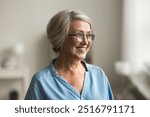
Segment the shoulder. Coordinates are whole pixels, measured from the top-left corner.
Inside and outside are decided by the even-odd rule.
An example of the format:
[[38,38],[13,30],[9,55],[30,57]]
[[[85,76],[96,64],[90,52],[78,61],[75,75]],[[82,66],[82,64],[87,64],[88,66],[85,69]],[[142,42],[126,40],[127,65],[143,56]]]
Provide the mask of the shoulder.
[[46,67],[45,67],[41,69],[33,75],[32,80],[34,82],[43,81],[41,80],[46,80],[46,79],[51,77],[52,75],[50,69],[50,67],[48,66]]
[[87,69],[89,74],[92,78],[93,80],[93,78],[96,79],[107,81],[108,79],[103,69],[100,67],[96,65],[92,64],[86,64]]
[[41,84],[53,81],[55,76],[56,76],[56,71],[53,64],[53,60],[52,60],[49,65],[48,65],[45,67],[41,69],[33,75],[32,79],[32,83],[35,84],[39,84],[40,83]]
[[87,70],[92,72],[101,73],[99,74],[104,74],[104,72],[102,68],[93,64],[90,64],[86,63]]

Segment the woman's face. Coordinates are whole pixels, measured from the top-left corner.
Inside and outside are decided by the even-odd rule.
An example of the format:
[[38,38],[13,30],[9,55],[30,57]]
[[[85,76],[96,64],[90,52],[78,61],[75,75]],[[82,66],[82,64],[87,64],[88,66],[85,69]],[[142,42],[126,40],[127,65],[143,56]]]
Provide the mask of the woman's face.
[[74,59],[81,60],[85,59],[86,55],[88,52],[92,44],[92,40],[88,40],[85,35],[84,38],[84,39],[78,37],[74,35],[69,35],[70,34],[75,34],[75,33],[87,35],[90,34],[92,34],[91,27],[90,29],[90,24],[82,20],[73,20],[71,23],[70,28],[68,33],[68,38],[65,40],[64,45],[62,49],[63,54],[67,55],[70,58]]

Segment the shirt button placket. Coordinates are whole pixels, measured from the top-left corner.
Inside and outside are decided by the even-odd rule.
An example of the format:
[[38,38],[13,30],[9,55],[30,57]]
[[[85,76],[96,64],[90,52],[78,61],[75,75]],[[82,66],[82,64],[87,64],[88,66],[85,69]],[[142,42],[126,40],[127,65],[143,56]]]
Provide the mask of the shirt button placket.
[[80,99],[83,100],[83,97],[81,95]]

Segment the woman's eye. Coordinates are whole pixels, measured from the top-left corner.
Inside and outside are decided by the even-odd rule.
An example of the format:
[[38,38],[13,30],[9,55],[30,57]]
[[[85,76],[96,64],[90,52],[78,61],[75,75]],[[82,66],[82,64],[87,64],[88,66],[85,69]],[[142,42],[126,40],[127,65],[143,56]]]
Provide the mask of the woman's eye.
[[84,35],[81,33],[77,33],[77,36],[82,37]]

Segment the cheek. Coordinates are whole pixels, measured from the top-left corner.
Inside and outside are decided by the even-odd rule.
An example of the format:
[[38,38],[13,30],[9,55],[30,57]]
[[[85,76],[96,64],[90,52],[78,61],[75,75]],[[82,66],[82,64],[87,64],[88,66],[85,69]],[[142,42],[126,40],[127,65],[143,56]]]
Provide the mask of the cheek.
[[89,42],[88,47],[87,45],[89,51],[90,47],[91,49],[92,43],[93,42]]
[[69,51],[73,52],[76,51],[76,47],[78,44],[79,43],[75,42],[72,40],[73,41],[68,41],[68,42],[64,44],[64,50],[69,52]]

